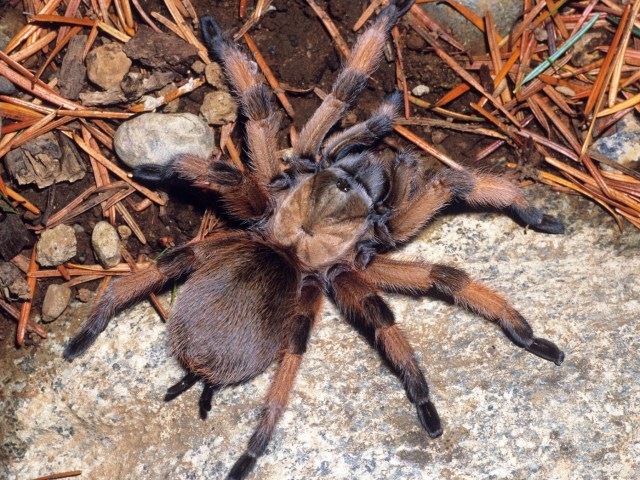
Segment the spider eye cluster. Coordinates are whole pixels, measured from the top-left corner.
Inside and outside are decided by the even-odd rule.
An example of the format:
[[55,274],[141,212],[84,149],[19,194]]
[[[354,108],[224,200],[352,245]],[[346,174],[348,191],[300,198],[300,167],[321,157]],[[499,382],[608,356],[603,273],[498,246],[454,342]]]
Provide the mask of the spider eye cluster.
[[341,178],[336,181],[336,185],[339,190],[343,192],[347,192],[351,190],[351,186],[349,182],[345,179]]

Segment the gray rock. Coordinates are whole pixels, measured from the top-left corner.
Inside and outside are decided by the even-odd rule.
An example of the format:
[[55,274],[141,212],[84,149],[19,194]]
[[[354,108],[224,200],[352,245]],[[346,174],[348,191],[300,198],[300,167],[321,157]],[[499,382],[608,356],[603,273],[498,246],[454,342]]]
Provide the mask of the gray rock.
[[213,152],[215,144],[213,131],[205,122],[195,115],[187,113],[170,114],[148,113],[139,116],[120,125],[116,132],[114,139],[114,148],[119,158],[131,168],[146,164],[164,165],[176,156],[186,154],[208,158]]
[[[616,123],[614,129],[614,133],[608,136],[600,138],[592,144],[591,149],[620,164],[629,167],[640,162],[640,123],[635,116],[635,112],[632,111]],[[605,165],[602,167],[611,171],[612,168]]]
[[207,94],[204,99],[200,111],[206,120],[211,125],[222,125],[234,122],[237,117],[237,105],[230,93],[226,91],[215,91]]
[[42,320],[46,322],[50,322],[57,319],[62,314],[69,304],[71,296],[71,289],[67,286],[63,284],[50,284],[47,290],[43,301],[42,310]]
[[[610,479],[635,480],[639,471],[638,430],[640,419],[640,377],[638,321],[640,230],[628,228],[621,235],[612,219],[588,201],[532,188],[539,196],[534,203],[565,219],[567,235],[545,235],[522,228],[505,215],[483,212],[444,213],[399,255],[405,258],[419,258],[458,267],[508,297],[530,322],[536,334],[556,342],[567,354],[560,368],[513,346],[496,325],[439,298],[384,295],[424,369],[433,401],[442,417],[444,435],[430,440],[421,427],[401,385],[372,348],[325,302],[303,360],[290,401],[264,456],[260,458],[251,479],[410,480]],[[162,401],[167,388],[185,375],[167,346],[167,327],[145,301],[115,317],[85,355],[70,363],[61,357],[63,345],[78,332],[92,305],[80,305],[59,320],[36,350],[5,347],[0,358],[1,409],[0,478],[15,480],[71,470],[82,470],[84,479],[222,479],[243,451],[260,416],[261,405],[273,374],[273,368],[245,384],[221,389],[213,396],[213,407],[206,422],[198,418],[199,383],[169,404]]]
[[[471,53],[478,54],[486,52],[486,43],[484,35],[474,26],[454,9],[450,6],[443,2],[436,2],[421,5],[424,10],[447,32],[451,34],[467,48]],[[522,13],[522,2],[514,1],[488,0],[458,0],[458,2],[483,18],[487,11],[491,11],[497,30],[504,38]]]
[[132,62],[123,51],[122,47],[116,43],[110,43],[95,48],[90,51],[86,58],[87,74],[91,82],[106,90],[113,88],[118,87],[131,66]]
[[62,224],[50,229],[44,230],[41,235],[37,245],[37,262],[42,266],[57,266],[69,260],[77,254],[77,241],[75,231],[71,226]]
[[106,268],[111,268],[117,265],[121,261],[120,238],[116,229],[109,223],[105,221],[100,221],[95,226],[92,233],[91,241],[94,252],[100,263]]
[[15,93],[16,91],[16,87],[5,77],[0,75],[0,94],[7,95],[11,95]]

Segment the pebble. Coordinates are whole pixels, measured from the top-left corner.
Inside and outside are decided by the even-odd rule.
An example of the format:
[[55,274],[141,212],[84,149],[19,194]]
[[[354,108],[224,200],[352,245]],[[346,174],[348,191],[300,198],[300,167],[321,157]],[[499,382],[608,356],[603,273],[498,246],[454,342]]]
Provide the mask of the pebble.
[[86,57],[87,73],[90,80],[95,84],[106,90],[119,87],[120,83],[131,67],[132,62],[126,55],[119,44],[114,43],[111,43],[92,49]]
[[212,62],[207,65],[204,71],[206,80],[210,85],[219,90],[228,90],[223,70],[220,64],[215,62]]
[[124,240],[128,239],[132,234],[132,230],[126,225],[121,225],[116,228],[121,239]]
[[106,268],[111,268],[117,265],[121,261],[120,238],[115,228],[109,223],[105,221],[100,221],[95,226],[92,233],[91,242],[96,256],[101,264]]
[[42,306],[42,320],[46,322],[50,322],[58,318],[62,314],[69,304],[71,296],[71,289],[65,285],[61,284],[53,284],[48,287],[46,292]]
[[415,51],[420,51],[426,47],[426,42],[416,33],[411,31],[407,36],[406,45],[408,49]]
[[430,92],[430,88],[425,85],[421,84],[419,85],[418,85],[412,89],[412,94],[417,97],[422,97],[422,96],[427,94]]
[[0,94],[7,95],[11,95],[15,93],[16,89],[12,82],[7,79],[6,77],[2,76],[0,76]]
[[201,119],[195,115],[187,113],[168,114],[158,113],[147,113],[121,124],[117,130],[114,139],[114,148],[119,158],[127,165],[132,168],[142,165],[149,164],[164,165],[179,155],[192,155],[207,158],[212,154],[215,147],[215,139],[212,129]]
[[77,254],[77,243],[75,231],[71,226],[63,224],[53,228],[45,230],[41,235],[37,247],[37,262],[42,266],[57,266],[69,260]]
[[90,301],[92,296],[92,292],[88,289],[84,288],[82,288],[78,290],[76,297],[80,302],[85,303],[89,302]]
[[210,125],[222,125],[234,122],[237,117],[237,105],[230,93],[225,91],[215,91],[207,94],[199,111]]
[[206,66],[203,61],[197,60],[191,66],[191,70],[195,73],[199,75],[200,75],[205,71],[206,67]]

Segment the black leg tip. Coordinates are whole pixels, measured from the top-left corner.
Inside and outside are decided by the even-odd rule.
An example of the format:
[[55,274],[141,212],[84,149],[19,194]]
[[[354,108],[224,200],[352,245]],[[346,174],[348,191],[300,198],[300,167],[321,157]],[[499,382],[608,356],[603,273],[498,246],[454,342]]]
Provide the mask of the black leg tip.
[[415,0],[396,0],[392,2],[396,7],[398,11],[397,13],[398,17],[402,17],[411,8],[415,2]]
[[532,342],[526,349],[529,352],[544,359],[552,362],[559,366],[563,363],[565,357],[563,352],[552,342],[548,340],[540,338],[534,338]]
[[227,480],[241,480],[245,478],[250,472],[254,467],[256,463],[256,458],[246,453],[239,458],[233,466],[227,477]]
[[550,215],[544,214],[541,221],[537,225],[531,226],[536,230],[544,233],[555,234],[565,234],[565,229],[563,223],[558,219]]
[[431,438],[436,438],[442,435],[443,431],[441,425],[440,419],[435,407],[431,401],[427,401],[416,406],[418,417],[421,424]]
[[206,45],[211,51],[217,54],[222,41],[223,41],[222,34],[222,30],[219,24],[210,16],[202,16],[200,22],[201,32]]
[[167,165],[161,165],[150,164],[146,165],[141,165],[133,169],[133,178],[137,181],[143,181],[156,183],[165,181],[171,178],[171,168]]

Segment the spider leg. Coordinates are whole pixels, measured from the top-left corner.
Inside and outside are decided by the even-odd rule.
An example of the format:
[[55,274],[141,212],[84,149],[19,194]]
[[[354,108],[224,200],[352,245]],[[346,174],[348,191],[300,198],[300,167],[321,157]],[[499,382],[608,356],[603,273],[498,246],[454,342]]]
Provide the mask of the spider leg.
[[325,142],[323,154],[323,164],[327,165],[337,161],[355,149],[360,149],[373,146],[393,131],[393,124],[402,106],[403,97],[401,91],[397,90],[386,96],[383,102],[370,117],[365,121],[357,124],[332,136]]
[[179,278],[190,272],[193,267],[193,255],[190,247],[178,247],[164,257],[155,265],[139,271],[111,283],[95,306],[81,330],[66,346],[63,355],[68,360],[72,360],[86,351],[95,341],[98,335],[105,329],[113,315],[128,305],[135,303],[149,293],[158,290],[169,280]]
[[[178,382],[169,388],[163,401],[168,402],[173,400],[183,393],[191,388],[198,380],[203,378],[199,375],[189,372]],[[204,385],[199,401],[199,410],[200,416],[204,421],[207,417],[208,413],[211,409],[213,393],[219,388],[203,379]]]
[[189,155],[183,155],[175,158],[166,165],[144,165],[137,167],[134,171],[134,179],[152,182],[168,182],[175,178],[200,189],[217,191],[220,195],[227,209],[234,216],[243,220],[254,220],[262,217],[269,205],[269,195],[264,187],[258,183],[251,172],[243,172],[232,164],[222,161],[210,161],[200,157]]
[[164,398],[165,403],[173,400],[183,393],[191,388],[201,377],[198,375],[191,372],[188,372],[181,380],[169,388],[168,388]]
[[423,373],[415,359],[414,351],[396,324],[394,315],[382,298],[377,294],[374,287],[363,279],[359,274],[352,271],[338,275],[331,284],[331,292],[334,302],[350,323],[366,329],[373,329],[375,336],[375,346],[379,352],[391,365],[402,381],[409,399],[416,407],[418,417],[421,424],[430,437],[434,438],[442,435],[442,429],[438,413],[429,398],[429,389]]
[[292,319],[290,327],[292,332],[284,346],[284,353],[266,396],[258,425],[250,439],[246,450],[233,466],[227,478],[232,479],[244,479],[255,465],[258,457],[263,454],[287,405],[291,391],[305,351],[310,333],[321,306],[322,298],[320,290],[314,286],[304,286],[302,291],[297,315]]
[[257,70],[257,65],[243,52],[235,44],[224,39],[220,27],[211,16],[201,18],[201,30],[207,47],[216,55],[223,65],[225,73],[233,88],[239,100],[242,113],[247,117],[246,130],[246,139],[253,166],[258,182],[265,186],[281,174],[280,162],[276,155],[277,149],[276,137],[280,124],[280,115],[273,110],[271,100],[271,94]]
[[413,3],[413,1],[398,2],[392,1],[378,16],[374,23],[361,35],[352,49],[343,69],[334,83],[331,91],[303,128],[294,147],[297,157],[315,160],[322,142],[333,125],[337,123],[355,101],[366,86],[367,79],[378,66],[382,58],[383,47],[389,32],[399,19]]
[[421,262],[411,262],[396,260],[383,256],[376,256],[361,274],[377,288],[387,292],[402,293],[412,295],[424,295],[432,287],[452,298],[455,302],[464,306],[497,323],[509,339],[516,345],[544,359],[559,365],[564,361],[564,353],[551,341],[533,336],[533,329],[520,313],[504,298],[483,284],[472,279],[462,270],[444,265]]
[[387,221],[387,229],[395,242],[403,243],[411,239],[441,209],[455,199],[459,199],[473,206],[488,206],[501,209],[510,208],[518,218],[536,230],[547,233],[564,233],[564,228],[560,220],[546,214],[529,203],[518,187],[504,177],[465,170],[445,169],[413,193],[404,188],[401,195],[396,194],[392,206],[394,210]]

